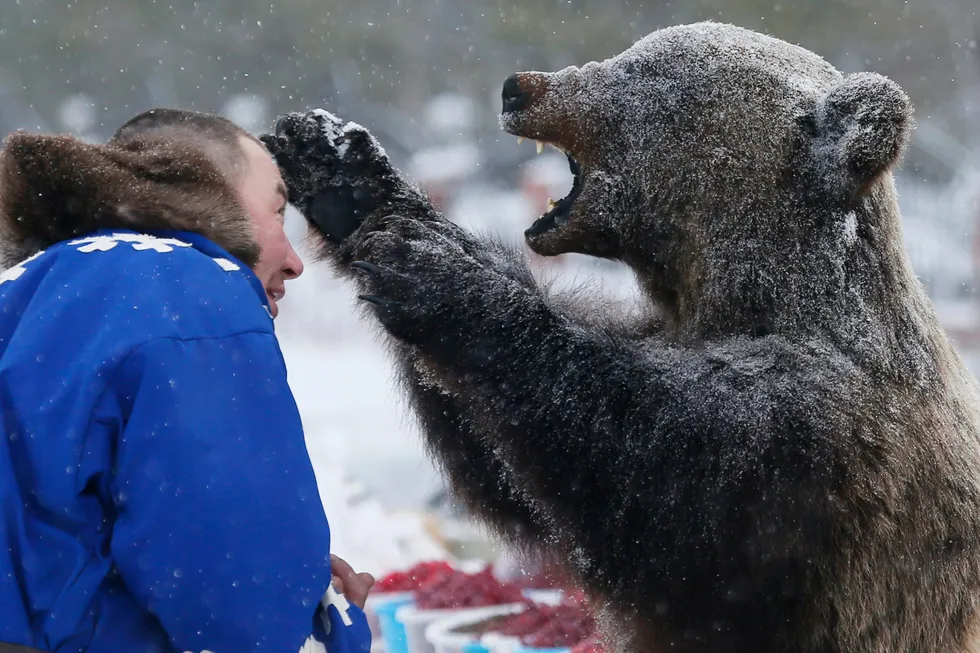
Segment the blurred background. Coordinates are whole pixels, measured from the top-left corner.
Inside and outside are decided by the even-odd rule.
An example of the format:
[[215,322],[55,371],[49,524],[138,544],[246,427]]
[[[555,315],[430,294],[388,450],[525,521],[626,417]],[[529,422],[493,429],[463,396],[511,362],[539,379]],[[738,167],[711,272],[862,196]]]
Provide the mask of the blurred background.
[[[937,305],[941,318],[973,371],[980,370],[980,336],[975,276],[980,206],[980,4],[977,0],[308,0],[3,0],[0,4],[0,134],[18,129],[69,133],[102,142],[129,116],[159,105],[218,112],[257,133],[268,129],[279,112],[324,107],[373,130],[401,170],[423,185],[451,219],[521,244],[523,228],[572,185],[566,161],[551,149],[538,156],[531,142],[520,145],[497,128],[501,82],[512,72],[526,69],[553,70],[615,55],[645,34],[664,26],[710,19],[757,29],[816,51],[844,72],[871,70],[892,77],[912,96],[918,115],[912,146],[898,175],[907,244],[915,269]],[[351,294],[325,267],[309,260],[306,274],[290,286],[277,326],[339,553],[360,568],[377,572],[445,552],[478,559],[497,555],[447,497],[438,474],[424,456],[412,418],[395,393],[389,366],[368,325],[358,320]],[[535,263],[540,274],[571,283],[592,282],[600,292],[631,302],[635,296],[632,277],[619,265],[571,256]],[[304,223],[293,211],[289,218],[290,235],[303,245]]]

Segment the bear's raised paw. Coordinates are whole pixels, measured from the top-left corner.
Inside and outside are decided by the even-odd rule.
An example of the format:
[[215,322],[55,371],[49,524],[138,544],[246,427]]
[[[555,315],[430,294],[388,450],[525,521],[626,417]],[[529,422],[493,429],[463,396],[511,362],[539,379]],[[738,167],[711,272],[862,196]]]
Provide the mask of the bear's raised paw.
[[276,120],[275,133],[259,136],[278,164],[288,190],[288,198],[320,232],[330,245],[338,245],[348,238],[366,218],[379,210],[397,205],[397,199],[406,197],[408,186],[391,166],[386,151],[365,128],[355,122],[346,122],[326,110],[317,109],[303,113],[295,112],[284,114]]

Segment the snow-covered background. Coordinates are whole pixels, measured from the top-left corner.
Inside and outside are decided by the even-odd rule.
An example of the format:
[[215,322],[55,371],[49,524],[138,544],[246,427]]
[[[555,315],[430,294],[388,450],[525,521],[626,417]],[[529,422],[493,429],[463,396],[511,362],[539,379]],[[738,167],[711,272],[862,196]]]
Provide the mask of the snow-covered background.
[[[531,142],[520,145],[497,129],[501,82],[515,70],[556,69],[614,55],[646,33],[663,26],[705,19],[733,22],[770,33],[819,52],[844,71],[873,70],[891,76],[909,92],[917,108],[918,128],[898,179],[908,251],[947,328],[974,374],[980,372],[980,304],[977,300],[975,235],[980,213],[980,16],[976,0],[571,0],[551,3],[540,0],[297,0],[275,4],[264,0],[135,2],[126,0],[5,0],[0,3],[0,135],[17,129],[66,132],[99,142],[135,113],[158,105],[220,112],[255,132],[268,130],[278,112],[322,106],[371,128],[403,171],[422,185],[451,218],[468,227],[495,232],[519,245],[522,231],[546,207],[547,197],[563,197],[572,183],[564,158],[549,150],[537,156]],[[493,554],[441,501],[442,481],[424,455],[411,417],[397,395],[388,363],[370,328],[358,318],[352,294],[323,264],[309,263],[303,276],[288,286],[277,326],[338,552],[359,568],[379,573],[419,558],[443,555],[446,546],[466,558]],[[594,282],[600,292],[629,302],[636,292],[629,272],[616,264],[572,256],[535,263],[543,276],[558,276],[562,283]],[[290,234],[303,249],[304,221],[294,211],[287,217]]]

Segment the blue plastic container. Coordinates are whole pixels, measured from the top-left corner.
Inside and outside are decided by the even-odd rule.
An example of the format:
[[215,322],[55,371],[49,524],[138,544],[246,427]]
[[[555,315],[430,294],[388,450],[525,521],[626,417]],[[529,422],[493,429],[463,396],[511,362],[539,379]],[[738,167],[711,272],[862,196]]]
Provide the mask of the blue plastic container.
[[404,625],[394,618],[398,608],[414,603],[414,599],[408,597],[384,602],[374,607],[378,618],[386,653],[408,653],[407,637]]
[[462,651],[464,653],[490,653],[490,649],[483,645],[478,642],[474,642],[463,646]]

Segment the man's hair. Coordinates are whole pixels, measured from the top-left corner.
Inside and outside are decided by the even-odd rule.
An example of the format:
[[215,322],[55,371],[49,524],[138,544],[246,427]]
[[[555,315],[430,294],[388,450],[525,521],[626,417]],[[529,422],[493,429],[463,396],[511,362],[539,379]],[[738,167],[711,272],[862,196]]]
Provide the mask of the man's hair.
[[215,163],[228,180],[236,180],[243,171],[244,154],[241,146],[240,138],[252,140],[265,149],[263,144],[248,131],[229,120],[217,115],[182,109],[157,108],[143,112],[124,123],[110,139],[110,143],[130,144],[149,138],[160,138],[179,142],[201,148]]

